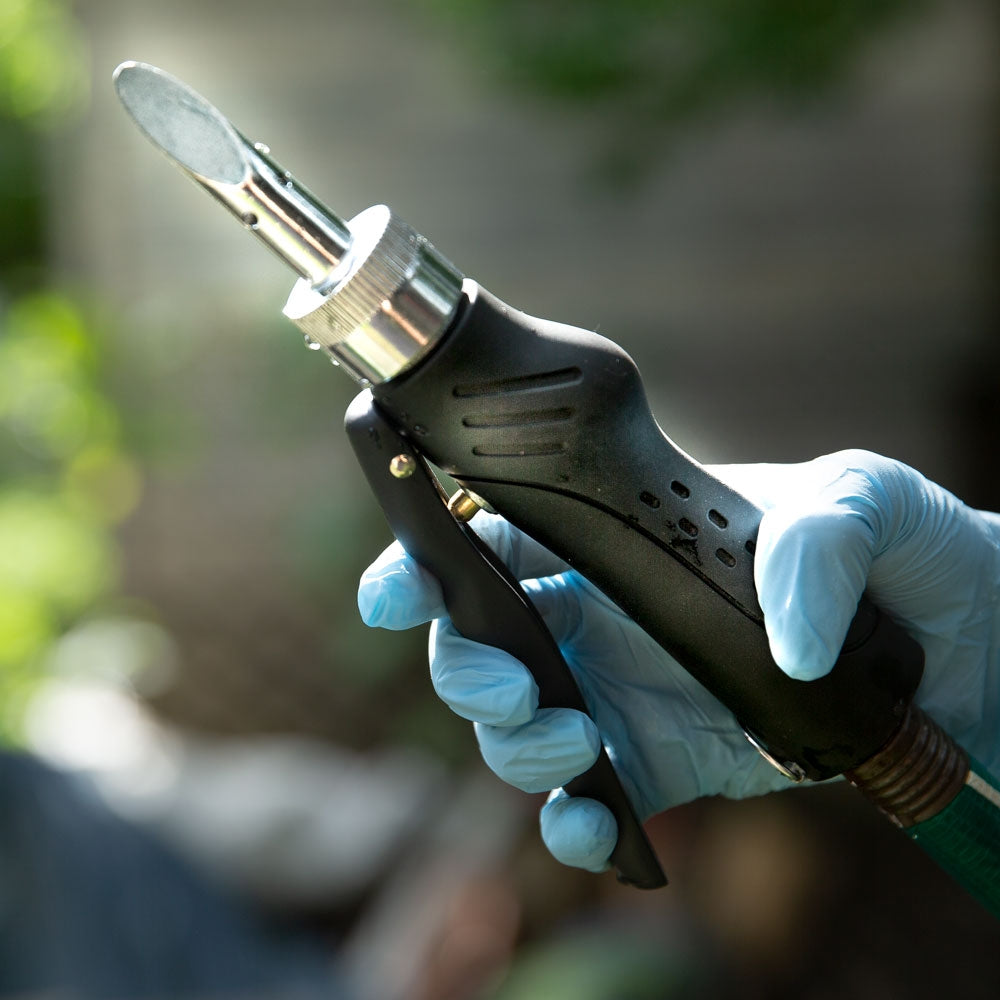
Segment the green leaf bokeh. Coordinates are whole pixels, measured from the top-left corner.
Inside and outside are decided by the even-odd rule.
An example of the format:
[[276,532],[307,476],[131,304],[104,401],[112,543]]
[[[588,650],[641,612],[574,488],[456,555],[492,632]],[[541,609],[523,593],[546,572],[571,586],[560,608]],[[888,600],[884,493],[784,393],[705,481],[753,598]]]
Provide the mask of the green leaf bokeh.
[[56,0],[9,0],[0,6],[0,278],[0,738],[17,742],[28,702],[45,675],[45,654],[56,637],[115,590],[118,575],[117,554],[112,528],[137,502],[140,484],[137,468],[120,443],[120,416],[102,385],[103,355],[100,338],[89,326],[82,307],[69,295],[52,289],[46,271],[44,178],[41,166],[45,130],[67,120],[87,104],[86,50],[67,4]]

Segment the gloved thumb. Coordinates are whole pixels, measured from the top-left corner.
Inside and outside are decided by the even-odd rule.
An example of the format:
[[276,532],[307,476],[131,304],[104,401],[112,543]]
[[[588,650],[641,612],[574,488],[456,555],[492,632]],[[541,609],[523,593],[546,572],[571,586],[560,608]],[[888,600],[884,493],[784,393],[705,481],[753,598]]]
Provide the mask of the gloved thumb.
[[755,580],[772,654],[779,667],[794,679],[811,680],[827,674],[837,659],[867,581],[882,524],[891,505],[882,484],[867,466],[843,464],[830,470],[831,477],[806,475],[801,488],[765,512],[760,525],[755,560]]

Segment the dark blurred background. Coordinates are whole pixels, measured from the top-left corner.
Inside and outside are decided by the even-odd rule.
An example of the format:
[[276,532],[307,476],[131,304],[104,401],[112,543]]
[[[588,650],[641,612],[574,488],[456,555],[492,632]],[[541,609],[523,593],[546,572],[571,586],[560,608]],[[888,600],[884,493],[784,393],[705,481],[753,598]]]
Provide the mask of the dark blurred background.
[[995,466],[1000,119],[997,66],[1000,16],[988,0],[793,3],[788,0],[505,0],[287,0],[283,3],[1,0],[0,22],[0,719],[7,742],[93,784],[100,803],[157,840],[250,911],[319,943],[365,996],[414,1000],[660,997],[996,997],[999,926],[844,787],[821,788],[744,803],[697,802],[651,824],[673,886],[648,896],[555,865],[537,844],[536,802],[484,775],[470,731],[432,696],[421,634],[383,635],[364,629],[354,606],[357,576],[389,539],[339,428],[354,385],[306,351],[280,311],[293,277],[142,140],[115,101],[110,72],[124,58],[154,62],[193,85],[344,217],[384,201],[496,294],[527,312],[601,331],[637,359],[664,430],[701,461],[797,461],[844,447],[866,447],[907,461],[977,506],[1000,508]]

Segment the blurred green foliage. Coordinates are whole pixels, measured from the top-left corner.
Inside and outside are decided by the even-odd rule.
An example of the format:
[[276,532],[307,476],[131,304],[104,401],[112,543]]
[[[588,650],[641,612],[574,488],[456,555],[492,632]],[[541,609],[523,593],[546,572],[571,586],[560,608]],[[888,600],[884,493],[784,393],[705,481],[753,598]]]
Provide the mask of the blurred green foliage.
[[44,653],[55,638],[115,587],[118,560],[110,527],[133,508],[139,493],[138,471],[122,448],[119,419],[114,405],[101,388],[102,364],[99,340],[86,325],[81,308],[68,297],[45,288],[44,189],[41,148],[45,132],[87,102],[85,49],[67,3],[56,0],[4,0],[0,5],[0,248],[0,738],[16,740],[25,707],[43,675]]
[[111,527],[137,503],[140,481],[136,467],[121,447],[119,422],[113,404],[99,388],[100,355],[76,305],[53,292],[35,292],[16,299],[0,316],[0,558],[0,733],[8,739],[16,736],[25,705],[43,673],[42,656],[54,638],[114,588],[117,576],[116,552]]
[[924,7],[922,0],[817,0],[808,4],[789,0],[420,0],[423,8],[460,36],[460,47],[500,79],[535,97],[544,96],[570,108],[605,106],[612,111],[607,134],[606,166],[633,172],[656,153],[678,126],[754,97],[798,100],[820,92],[844,74],[866,42],[883,28]]
[[7,290],[39,267],[44,253],[43,190],[45,172],[40,136],[86,106],[88,97],[87,48],[75,24],[67,0],[0,0],[0,220],[0,288]]
[[89,77],[86,71],[86,48],[73,18],[70,6],[65,0],[4,0],[0,5],[0,116],[28,122],[37,127],[60,121],[68,113],[82,109],[87,103]]

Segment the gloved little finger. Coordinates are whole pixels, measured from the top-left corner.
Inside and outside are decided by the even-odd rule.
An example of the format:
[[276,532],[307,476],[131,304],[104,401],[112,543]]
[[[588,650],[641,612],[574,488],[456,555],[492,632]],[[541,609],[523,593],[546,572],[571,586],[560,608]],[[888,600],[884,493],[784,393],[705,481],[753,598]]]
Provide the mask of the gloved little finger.
[[[394,540],[363,574],[358,590],[358,605],[363,621],[369,626],[401,631],[447,615],[440,586],[436,579],[407,554],[399,542]],[[470,524],[475,531],[519,579],[564,572],[567,568],[565,563],[527,535],[498,515],[480,511]]]
[[607,871],[610,856],[617,842],[618,830],[616,822],[608,807],[593,799],[569,796],[561,789],[556,789],[540,811],[540,825],[543,841],[554,858],[564,864],[594,872]]
[[504,781],[526,792],[537,793],[560,787],[590,768],[601,752],[601,741],[597,728],[589,717],[573,709],[553,708],[539,710],[531,721],[520,726],[496,727],[477,723],[475,729],[481,753],[488,766]]
[[432,684],[439,697],[457,714],[472,721],[497,726],[517,726],[528,722],[534,716],[538,703],[538,687],[528,669],[518,660],[504,650],[467,639],[458,632],[447,617],[432,622],[429,638],[429,653]]
[[358,608],[366,625],[394,630],[404,630],[445,615],[446,611],[440,586],[436,578],[425,570],[406,553],[399,541],[393,541],[362,575],[358,592]]

